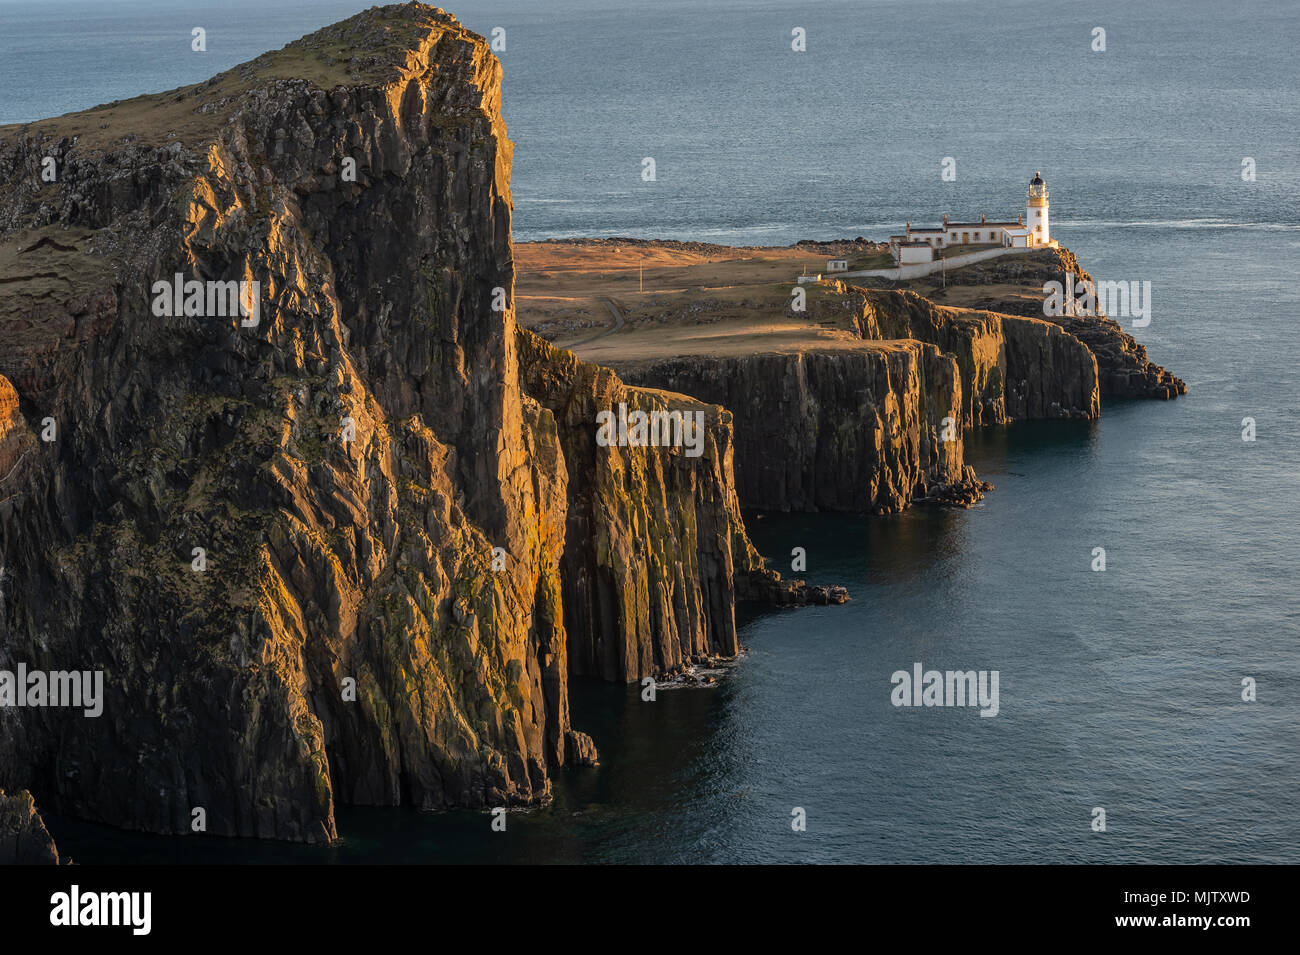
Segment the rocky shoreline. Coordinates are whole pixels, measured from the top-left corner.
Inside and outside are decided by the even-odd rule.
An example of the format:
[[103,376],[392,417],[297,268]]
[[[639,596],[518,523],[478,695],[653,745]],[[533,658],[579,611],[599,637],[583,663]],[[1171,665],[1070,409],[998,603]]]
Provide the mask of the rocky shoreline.
[[[825,243],[802,242],[787,248],[730,248],[700,243],[612,239],[532,243],[515,251],[526,275],[520,286],[522,319],[574,348],[581,357],[610,367],[629,384],[687,394],[730,410],[734,424],[736,488],[743,507],[761,511],[893,513],[922,502],[969,508],[991,489],[964,462],[963,434],[972,428],[1036,419],[1097,419],[1104,397],[1170,398],[1186,392],[1185,383],[1150,361],[1145,349],[1108,317],[1052,319],[1044,315],[1043,284],[1070,274],[1090,282],[1068,249],[1058,248],[982,263],[913,282],[827,280],[797,288],[793,305],[791,285],[767,277],[818,266],[822,254],[849,257],[880,254],[880,245],[860,239]],[[580,302],[597,289],[608,289],[604,303],[619,314],[624,326],[593,335],[601,309],[557,308],[556,302]],[[622,275],[657,289],[650,293],[630,285]]]
[[[1103,315],[1084,317],[1047,317],[1042,308],[1042,286],[1048,282],[1094,282],[1093,277],[1080,266],[1073,252],[1065,248],[1053,248],[1033,255],[990,260],[950,272],[945,278],[948,283],[968,287],[972,290],[971,307],[1054,323],[1087,346],[1098,360],[1100,394],[1104,397],[1171,399],[1186,393],[1186,383],[1169,371],[1151,361],[1145,348],[1114,319]],[[945,288],[933,288],[934,281],[909,284],[943,301]],[[991,289],[1009,285],[1027,289],[1037,294],[1001,295]],[[981,287],[991,290],[980,295]]]
[[[11,709],[0,722],[0,785],[34,791],[48,810],[141,831],[331,842],[338,804],[444,809],[547,804],[555,772],[598,764],[597,743],[570,722],[570,676],[628,683],[739,655],[735,605],[745,599],[781,606],[844,604],[845,588],[781,578],[750,542],[742,508],[892,513],[916,503],[969,507],[990,489],[963,460],[963,430],[1023,418],[1096,418],[1106,387],[1155,393],[1180,387],[1137,346],[998,310],[945,306],[912,291],[827,287],[812,293],[808,315],[785,316],[790,282],[765,292],[788,344],[743,352],[601,362],[553,345],[517,322],[509,141],[500,113],[501,67],[485,42],[443,11],[416,3],[372,9],[197,85],[0,131],[0,258],[11,275],[0,287],[0,664],[104,673],[102,719],[55,707]],[[669,446],[607,447],[596,443],[595,416],[613,406],[701,417],[700,455]],[[178,274],[200,284],[249,281],[259,286],[260,315],[153,308],[155,283]],[[27,792],[6,801],[0,835],[26,857],[57,855]],[[54,183],[41,178],[47,156],[61,173]],[[702,242],[676,251],[716,254]]]
[[[597,763],[596,743],[569,722],[570,675],[629,682],[692,658],[736,654],[735,602],[754,598],[782,605],[843,602],[844,591],[780,579],[748,541],[734,488],[731,413],[687,396],[636,389],[515,327],[508,141],[500,115],[500,65],[483,40],[434,7],[410,4],[370,10],[196,86],[0,132],[0,257],[16,266],[0,297],[0,487],[0,561],[6,572],[0,618],[0,663],[104,672],[104,712],[94,720],[54,707],[8,710],[0,724],[0,785],[27,787],[58,812],[133,829],[187,835],[201,808],[207,834],[320,842],[336,839],[335,805],[412,805],[426,810],[548,803],[555,771]],[[690,407],[706,415],[706,453],[696,459],[667,448],[595,449],[592,413],[618,399],[645,407]],[[251,278],[261,287],[260,321],[151,310],[154,283],[177,274],[201,282]],[[59,181],[41,180],[44,157],[55,157]]]
[[610,363],[629,382],[693,395],[730,409],[735,420],[737,492],[744,507],[758,510],[893,513],[920,502],[970,506],[991,489],[964,462],[962,433],[973,427],[1042,418],[1096,418],[1100,413],[1097,362],[1088,347],[1050,322],[989,312],[938,306],[914,292],[874,291],[836,283],[810,293],[808,321],[822,327],[839,323],[862,343],[860,347],[810,348],[791,353],[617,361]]

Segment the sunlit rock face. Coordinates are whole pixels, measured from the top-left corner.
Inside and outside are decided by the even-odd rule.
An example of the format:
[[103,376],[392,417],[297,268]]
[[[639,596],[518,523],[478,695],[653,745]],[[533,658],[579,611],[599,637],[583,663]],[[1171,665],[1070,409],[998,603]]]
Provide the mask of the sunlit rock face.
[[[692,460],[671,449],[629,449],[598,459],[586,415],[625,386],[554,350],[518,347],[512,303],[510,147],[499,112],[501,68],[484,41],[435,8],[414,4],[373,9],[196,86],[0,132],[0,260],[15,279],[0,286],[0,666],[104,672],[103,716],[49,706],[0,712],[0,785],[30,787],[49,810],[156,832],[193,832],[201,815],[207,833],[314,841],[334,839],[337,803],[447,808],[546,802],[557,767],[596,762],[593,742],[568,723],[569,670],[628,681],[699,655],[736,652],[733,602],[739,594],[797,602],[797,592],[763,567],[738,517],[726,412],[712,408],[708,454]],[[214,314],[209,288],[242,281],[236,306]],[[51,156],[58,179],[41,178]]]

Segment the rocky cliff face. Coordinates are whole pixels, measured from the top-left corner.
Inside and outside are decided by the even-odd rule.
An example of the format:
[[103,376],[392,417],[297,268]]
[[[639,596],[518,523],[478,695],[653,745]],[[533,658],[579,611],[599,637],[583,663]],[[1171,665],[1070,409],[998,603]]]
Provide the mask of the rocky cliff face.
[[0,788],[0,865],[21,864],[60,864],[59,853],[42,820],[36,809],[34,800],[30,793],[24,790],[10,795]]
[[[979,308],[1028,317],[1056,324],[1086,345],[1096,355],[1101,395],[1108,397],[1169,399],[1186,393],[1186,384],[1166,369],[1150,361],[1147,350],[1115,320],[1104,315],[1076,317],[1045,317],[1043,310],[1043,285],[1051,281],[1060,282],[1064,288],[1069,275],[1073,281],[1094,282],[1069,249],[1060,248],[1041,251],[1031,256],[997,259],[964,268],[948,278],[953,284],[990,285],[990,293],[977,303]],[[1033,294],[1002,295],[996,289],[1008,285],[1031,289]]]
[[1096,418],[1100,412],[1097,363],[1087,346],[1050,322],[967,309],[944,307],[912,292],[858,290],[862,300],[858,329],[864,338],[914,338],[935,344],[957,361],[963,387],[962,421],[968,427],[1018,420],[1062,418]]
[[729,408],[736,420],[736,484],[743,506],[762,510],[895,512],[926,495],[932,485],[948,485],[969,479],[963,464],[960,426],[951,429],[951,441],[942,440],[945,418],[961,421],[962,390],[955,361],[934,346],[919,341],[864,344],[864,348],[724,358],[678,358],[622,371],[637,383],[685,392]]
[[[0,127],[0,323],[0,668],[103,671],[103,716],[51,707],[0,710],[0,784],[29,786],[58,811],[152,832],[191,832],[202,808],[208,833],[319,841],[335,837],[335,804],[414,805],[428,809],[545,802],[554,768],[596,760],[592,742],[569,725],[569,669],[626,681],[696,654],[736,651],[732,604],[738,593],[796,600],[797,590],[767,571],[745,536],[731,482],[731,436],[725,412],[712,408],[706,455],[694,461],[666,454],[592,455],[590,415],[601,401],[695,403],[627,389],[612,376],[516,338],[511,293],[509,146],[499,112],[500,66],[484,42],[439,10],[415,4],[373,9],[197,86],[23,127]],[[223,314],[204,295],[170,310],[154,284],[179,274],[184,281],[259,283]],[[41,178],[52,157],[58,180]]]
[[1087,347],[1051,323],[937,305],[915,293],[865,290],[840,285],[830,295],[809,297],[814,323],[845,326],[863,341],[856,347],[734,357],[692,357],[615,365],[627,381],[684,392],[729,408],[736,420],[736,482],[743,506],[762,510],[895,512],[924,499],[968,504],[986,489],[963,460],[962,429],[1018,419],[1098,416],[1097,365]]
[[[738,591],[745,596],[780,579],[767,571],[746,536],[733,480],[733,439],[730,411],[681,394],[628,387],[611,370],[588,364],[521,329],[518,334],[525,390],[553,415],[569,477],[571,502],[562,564],[564,616],[570,633],[569,657],[573,672],[622,682],[669,670],[702,657],[734,654],[739,650],[733,610]],[[595,424],[598,412],[624,405],[631,411],[699,413],[705,425],[700,455],[692,456],[682,447],[599,447]]]

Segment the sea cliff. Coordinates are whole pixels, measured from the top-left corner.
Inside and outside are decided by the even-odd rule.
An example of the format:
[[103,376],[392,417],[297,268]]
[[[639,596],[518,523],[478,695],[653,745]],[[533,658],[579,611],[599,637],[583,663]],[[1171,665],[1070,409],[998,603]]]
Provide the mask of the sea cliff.
[[1087,347],[1052,323],[939,305],[913,292],[868,290],[837,284],[810,291],[806,322],[819,330],[838,327],[859,341],[830,349],[813,344],[792,353],[686,357],[611,362],[629,382],[688,393],[729,408],[735,418],[737,487],[743,506],[760,510],[897,512],[918,501],[969,504],[987,488],[964,461],[963,431],[971,427],[1037,418],[1096,418],[1100,409],[1096,360]]
[[1047,316],[1044,307],[1046,284],[1056,282],[1063,289],[1082,283],[1095,283],[1094,277],[1081,267],[1072,250],[1061,247],[1038,251],[1030,255],[998,258],[949,272],[944,279],[946,286],[938,286],[934,277],[908,285],[941,303],[960,297],[961,303],[974,308],[1021,316],[1054,323],[1089,347],[1097,359],[1101,397],[1172,399],[1187,392],[1186,382],[1150,359],[1146,348],[1115,319],[1104,314]]
[[[412,805],[426,809],[546,803],[555,770],[596,761],[594,742],[569,723],[570,673],[628,681],[738,648],[732,605],[739,596],[805,603],[819,593],[767,571],[745,534],[734,489],[729,413],[708,406],[707,452],[696,460],[658,448],[594,456],[590,415],[606,400],[701,406],[691,397],[649,394],[515,331],[510,223],[510,145],[500,114],[501,67],[484,41],[435,8],[414,4],[372,9],[195,86],[0,131],[0,331],[6,346],[0,354],[0,667],[103,672],[103,716],[51,706],[6,710],[0,718],[0,785],[28,787],[55,811],[140,830],[320,841],[336,838],[336,805]],[[214,314],[201,295],[191,310],[184,283],[238,282],[241,309]]]
[[[739,652],[735,603],[843,603],[843,589],[784,580],[767,566],[747,535],[741,508],[894,512],[921,501],[969,505],[988,489],[962,460],[964,430],[1024,418],[1095,418],[1105,388],[1151,393],[1178,387],[1124,334],[1015,316],[1012,302],[954,306],[906,291],[822,285],[796,313],[788,282],[743,293],[736,332],[632,358],[559,349],[517,323],[509,141],[500,111],[501,67],[485,42],[442,11],[416,3],[372,9],[197,85],[0,131],[0,668],[102,675],[102,715],[49,704],[0,710],[0,786],[29,789],[47,810],[133,829],[324,842],[337,838],[337,805],[414,806],[428,810],[548,803],[557,771],[597,763],[597,745],[569,717],[570,677],[630,682]],[[597,439],[598,415],[619,408],[699,419],[698,454],[677,446],[612,446]],[[664,306],[680,325],[719,323],[705,293]],[[33,806],[22,804],[0,836],[42,845]],[[629,316],[629,331],[654,339],[664,316]]]

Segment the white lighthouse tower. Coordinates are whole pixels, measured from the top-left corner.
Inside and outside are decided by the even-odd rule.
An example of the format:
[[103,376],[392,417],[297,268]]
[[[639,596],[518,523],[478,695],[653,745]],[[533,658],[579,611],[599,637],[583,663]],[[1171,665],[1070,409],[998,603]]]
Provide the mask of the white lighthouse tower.
[[1050,244],[1048,192],[1040,172],[1036,173],[1029,186],[1025,223],[1032,236],[1032,244],[1037,247]]

